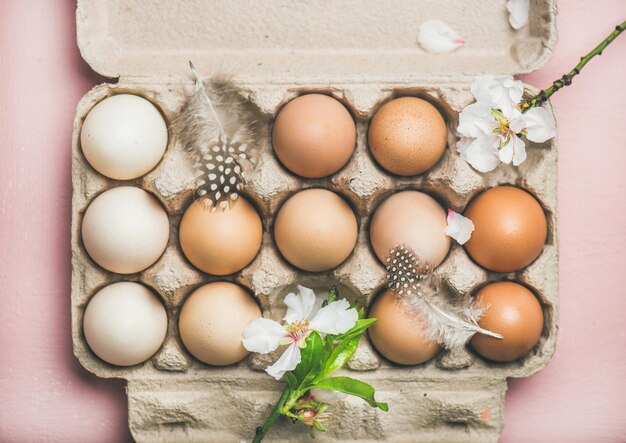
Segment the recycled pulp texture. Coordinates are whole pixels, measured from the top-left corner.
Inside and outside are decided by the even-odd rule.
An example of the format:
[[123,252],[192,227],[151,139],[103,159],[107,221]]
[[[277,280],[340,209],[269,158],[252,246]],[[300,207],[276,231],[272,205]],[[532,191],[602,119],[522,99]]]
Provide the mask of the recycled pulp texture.
[[[264,129],[259,136],[260,160],[245,193],[261,212],[265,231],[261,251],[252,264],[241,272],[226,278],[249,288],[255,294],[265,316],[279,320],[284,312],[283,297],[297,283],[322,290],[339,281],[342,295],[367,307],[384,285],[385,271],[372,253],[367,234],[370,214],[381,201],[398,190],[415,189],[428,193],[445,206],[461,212],[472,197],[486,188],[507,183],[521,187],[535,195],[544,207],[549,225],[548,241],[541,256],[525,270],[505,275],[487,272],[472,262],[462,248],[455,244],[437,271],[445,283],[442,293],[453,298],[465,297],[486,282],[509,276],[534,289],[544,308],[545,324],[541,340],[531,353],[516,363],[492,364],[468,350],[441,354],[423,366],[398,367],[380,358],[365,337],[346,371],[376,386],[378,400],[391,402],[393,410],[389,414],[373,410],[360,399],[349,398],[334,409],[338,425],[319,437],[321,441],[369,440],[412,441],[496,441],[503,425],[503,403],[507,376],[527,376],[543,368],[555,349],[558,310],[556,180],[557,151],[554,140],[530,147],[527,161],[519,168],[504,166],[489,174],[479,174],[457,156],[454,133],[460,109],[472,101],[468,78],[439,75],[414,78],[408,73],[401,79],[362,75],[359,80],[340,80],[342,72],[334,72],[334,79],[314,78],[244,79],[240,86],[258,108]],[[182,346],[177,330],[177,318],[183,299],[201,284],[225,278],[209,276],[193,268],[181,253],[176,234],[182,213],[192,200],[192,171],[183,150],[171,137],[165,156],[156,169],[138,180],[115,181],[104,178],[90,167],[81,152],[79,138],[82,121],[93,106],[107,96],[121,92],[139,94],[154,102],[170,123],[185,96],[180,81],[166,77],[157,65],[150,78],[132,75],[144,62],[121,57],[121,68],[133,68],[116,84],[101,84],[85,95],[78,106],[73,138],[72,180],[74,188],[72,218],[72,315],[74,351],[83,366],[101,377],[120,377],[128,380],[129,424],[137,441],[236,441],[253,438],[254,425],[264,421],[282,386],[261,371],[275,356],[253,356],[236,365],[224,368],[210,367],[194,359]],[[111,274],[98,267],[87,255],[80,240],[80,222],[89,203],[102,191],[118,185],[136,185],[156,195],[167,210],[171,228],[170,243],[160,260],[146,271],[128,276]],[[271,121],[279,108],[297,95],[311,91],[327,93],[342,101],[354,116],[357,127],[357,149],[347,166],[330,178],[318,180],[299,179],[284,169],[273,154],[270,141]],[[99,359],[88,349],[82,329],[83,312],[91,296],[104,285],[123,280],[140,281],[161,295],[169,316],[168,334],[161,350],[146,363],[128,368],[113,367]],[[359,219],[358,245],[347,261],[334,271],[320,274],[302,273],[289,265],[280,257],[271,235],[276,209],[293,193],[307,187],[323,187],[339,193],[351,204]],[[441,161],[427,173],[410,179],[393,176],[376,166],[366,146],[367,123],[380,105],[391,98],[406,95],[418,96],[433,102],[447,119],[449,130],[448,147]],[[92,61],[101,37],[97,32],[88,38],[84,28],[94,20],[95,3],[83,2],[77,18],[83,56]],[[545,27],[545,51],[534,57],[540,64],[554,43],[552,3],[537,2],[530,29]],[[282,441],[309,440],[305,431],[284,421],[271,430],[275,439]],[[123,20],[125,16],[115,2],[100,2],[112,6],[113,20]],[[510,68],[523,41],[513,45]]]

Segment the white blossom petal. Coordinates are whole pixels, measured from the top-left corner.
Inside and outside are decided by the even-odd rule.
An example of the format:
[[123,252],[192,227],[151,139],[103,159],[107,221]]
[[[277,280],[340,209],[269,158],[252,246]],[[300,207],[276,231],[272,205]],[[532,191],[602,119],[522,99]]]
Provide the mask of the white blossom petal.
[[509,143],[500,149],[498,154],[499,156],[500,161],[504,163],[509,164],[511,163],[514,155],[514,150],[513,145],[510,141]]
[[420,25],[418,39],[419,44],[428,52],[437,54],[450,53],[465,43],[464,39],[456,32],[445,23],[439,20],[429,20],[424,22]]
[[278,348],[280,341],[288,337],[286,330],[278,323],[272,320],[260,317],[250,322],[244,329],[242,336],[243,345],[248,351],[262,353],[267,353],[272,352]]
[[306,319],[310,321],[321,308],[324,303],[327,299],[328,295],[328,290],[314,290],[315,296],[316,298],[310,313],[309,314]]
[[330,404],[334,403],[347,397],[347,394],[337,391],[325,389],[321,389],[315,388],[317,389],[312,389],[309,393],[314,400],[325,403]]
[[346,332],[354,326],[358,318],[358,313],[355,308],[351,308],[349,302],[345,299],[341,299],[333,302],[321,308],[311,321],[309,328],[325,334],[340,334]]
[[494,125],[494,118],[491,111],[491,105],[487,103],[478,101],[465,107],[459,115],[459,124],[456,131],[463,136],[476,138],[486,134],[491,133]]
[[456,240],[459,244],[463,245],[470,239],[471,235],[475,228],[473,222],[468,218],[460,214],[455,212],[451,209],[448,209],[447,226],[444,233]]
[[515,80],[510,76],[502,76],[485,75],[476,77],[471,86],[471,92],[478,102],[482,102],[489,105],[491,108],[500,109],[506,113],[508,112],[520,103],[524,89],[522,81]]
[[539,143],[542,143],[552,138],[556,135],[556,127],[552,115],[542,107],[536,107],[531,109],[530,109],[523,114],[523,118],[525,123],[526,134],[526,138],[531,141]]
[[499,157],[502,162],[508,164],[513,163],[514,166],[519,166],[526,158],[525,144],[522,139],[516,136],[512,136],[507,144],[499,150]]
[[529,15],[529,0],[508,0],[507,5],[507,9],[509,12],[509,23],[513,29],[518,30],[524,26],[525,26],[528,21]]
[[288,323],[292,323],[298,321],[307,319],[309,316],[315,303],[316,298],[315,294],[311,289],[298,285],[297,287],[299,292],[298,295],[290,293],[285,297],[284,301],[288,308],[284,320]]
[[285,372],[294,370],[301,361],[301,356],[300,349],[297,344],[294,343],[290,345],[276,362],[265,370],[266,372],[277,380],[281,379]]
[[505,92],[508,97],[509,101],[513,106],[517,106],[522,100],[523,95],[524,91],[524,86],[522,81],[516,80],[511,77],[505,77],[502,82],[502,86]]
[[513,143],[514,151],[514,155],[512,160],[513,166],[518,166],[526,160],[527,156],[525,145],[524,141],[518,137],[514,137]]
[[470,90],[472,94],[477,101],[482,102],[487,104],[491,107],[493,103],[493,94],[492,90],[498,86],[498,83],[496,79],[493,75],[484,75],[480,76],[477,76],[472,83]]
[[469,163],[472,167],[480,172],[489,172],[496,168],[500,162],[498,154],[499,138],[494,134],[486,134],[473,140],[461,155],[461,157]]
[[461,158],[466,159],[466,153],[469,147],[474,140],[474,138],[470,137],[461,136],[458,140],[456,146]]
[[517,109],[512,109],[506,116],[509,121],[509,128],[516,133],[520,133],[525,129],[527,124],[526,119],[522,113]]

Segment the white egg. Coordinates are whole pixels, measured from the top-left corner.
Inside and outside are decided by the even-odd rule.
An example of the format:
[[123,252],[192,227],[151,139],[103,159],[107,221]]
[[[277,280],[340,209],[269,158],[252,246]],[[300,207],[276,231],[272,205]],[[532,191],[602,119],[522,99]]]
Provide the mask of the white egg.
[[169,238],[169,222],[166,212],[156,198],[140,188],[124,186],[111,189],[101,194],[90,204],[85,213],[82,224],[82,241],[89,255],[97,264],[110,271],[123,274],[129,274],[142,271],[157,261],[165,249]]
[[81,132],[81,144],[84,155],[92,167],[102,174],[113,179],[124,180],[132,179],[142,176],[154,168],[164,155],[168,140],[166,123],[158,110],[150,101],[132,94],[118,94],[105,99],[99,103],[90,111],[85,120]]
[[87,306],[83,321],[84,334],[88,344],[95,354],[108,363],[121,366],[129,366],[138,364],[148,359],[158,351],[166,336],[168,322],[165,308],[156,295],[149,289],[141,284],[130,282],[118,282],[105,287],[96,293]]

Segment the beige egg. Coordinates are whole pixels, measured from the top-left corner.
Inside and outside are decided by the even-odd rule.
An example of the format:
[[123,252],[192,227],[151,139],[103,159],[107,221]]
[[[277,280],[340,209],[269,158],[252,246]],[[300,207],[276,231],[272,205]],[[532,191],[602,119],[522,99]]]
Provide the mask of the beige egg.
[[368,132],[368,143],[373,156],[383,168],[393,173],[404,176],[411,176],[423,173],[434,166],[444,154],[447,138],[447,129],[445,120],[435,106],[423,99],[412,97],[401,97],[385,103],[376,113],[371,121]]
[[249,292],[240,286],[229,282],[214,282],[202,286],[193,292],[184,303],[180,313],[179,322],[179,333],[184,345],[189,352],[198,359],[210,365],[223,366],[235,363],[243,359],[250,353],[242,345],[242,333],[245,326],[251,321],[261,316],[261,311],[253,297]]
[[83,217],[81,230],[83,243],[89,255],[97,264],[110,271],[123,274],[129,274],[142,271],[157,261],[167,246],[169,235],[169,223],[167,215],[161,204],[154,196],[139,188],[128,186],[122,186],[105,191],[94,199],[88,207]]
[[83,320],[83,328],[86,340],[93,352],[103,360],[114,365],[127,366],[142,363],[156,353],[161,346],[166,336],[168,322],[165,308],[157,296],[148,288],[140,284],[132,282],[119,282],[106,286],[95,294],[87,306]]
[[284,258],[295,266],[306,271],[319,272],[334,268],[346,260],[356,245],[358,226],[355,215],[350,206],[339,195],[324,189],[307,189],[296,194],[288,199],[280,209],[275,219],[274,232],[276,244]]
[[261,247],[263,228],[260,216],[254,207],[244,198],[240,198],[231,207],[224,210],[217,209],[213,211],[198,201],[194,201],[184,213],[179,228],[179,236],[180,244],[184,254],[193,265],[204,272],[215,275],[227,275],[239,271],[252,262]]
[[424,332],[424,322],[419,313],[409,308],[390,290],[387,290],[376,298],[369,312],[369,317],[378,319],[369,329],[369,337],[375,348],[386,358],[396,363],[404,365],[415,365],[423,363],[434,357],[440,349],[438,343],[425,337]]
[[445,258],[451,245],[451,239],[444,234],[447,225],[446,212],[436,200],[426,194],[416,191],[404,191],[394,194],[385,200],[375,211],[372,217],[370,227],[370,238],[373,249],[379,259],[384,263],[391,249],[397,246],[402,245],[412,249],[422,265],[433,268],[439,265]]
[[298,175],[309,178],[318,178],[327,176],[336,172],[348,162],[354,150],[356,143],[356,131],[355,124],[349,112],[340,102],[333,98],[322,94],[308,94],[293,99],[281,110],[276,118],[272,133],[273,147],[278,158],[285,167]]
[[120,180],[134,179],[147,173],[157,165],[163,156],[168,142],[168,136],[166,124],[158,109],[148,100],[133,94],[119,94],[107,98],[98,103],[88,114],[83,124],[80,135],[82,151],[92,167],[105,176]]

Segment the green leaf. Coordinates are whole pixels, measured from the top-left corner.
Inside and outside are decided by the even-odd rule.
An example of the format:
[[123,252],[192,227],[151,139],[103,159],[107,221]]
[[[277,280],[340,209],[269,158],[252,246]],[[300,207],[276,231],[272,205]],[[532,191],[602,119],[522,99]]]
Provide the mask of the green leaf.
[[370,406],[378,408],[386,412],[389,408],[387,403],[383,403],[375,401],[375,391],[372,386],[364,382],[348,377],[340,376],[324,379],[311,388],[315,388],[340,391],[347,394],[359,397],[367,401]]
[[321,361],[323,356],[324,346],[321,337],[317,331],[312,331],[310,335],[306,339],[306,347],[301,350],[301,361],[293,372],[298,383],[301,385],[306,376],[313,371],[317,372],[321,367]]
[[337,299],[338,295],[338,290],[336,286],[332,286],[329,292],[329,294],[326,301],[327,301],[327,304],[329,304],[333,302]]
[[300,389],[304,391],[308,391],[310,388],[310,386],[314,385],[317,379],[320,378],[320,373],[321,369],[319,367],[317,370],[313,370],[311,371],[305,376],[300,385]]
[[[365,312],[364,307],[360,307],[357,311],[358,315],[358,319],[362,319],[364,316]],[[356,306],[353,307],[356,309]]]
[[335,337],[335,335],[334,335],[329,334],[324,337],[323,341],[324,345],[324,350],[323,361],[327,361],[334,349]]
[[362,319],[358,320],[352,328],[346,332],[342,334],[337,335],[333,338],[336,340],[342,340],[346,338],[354,336],[358,334],[361,334],[374,323],[376,322],[376,318],[368,318],[366,319]]
[[293,373],[293,371],[288,371],[290,372],[286,372],[284,376],[287,383],[289,387],[292,392],[296,390],[297,388],[297,381],[296,377]]
[[359,334],[345,339],[338,344],[327,359],[322,372],[322,376],[325,376],[343,367],[354,354],[357,349],[361,334]]

